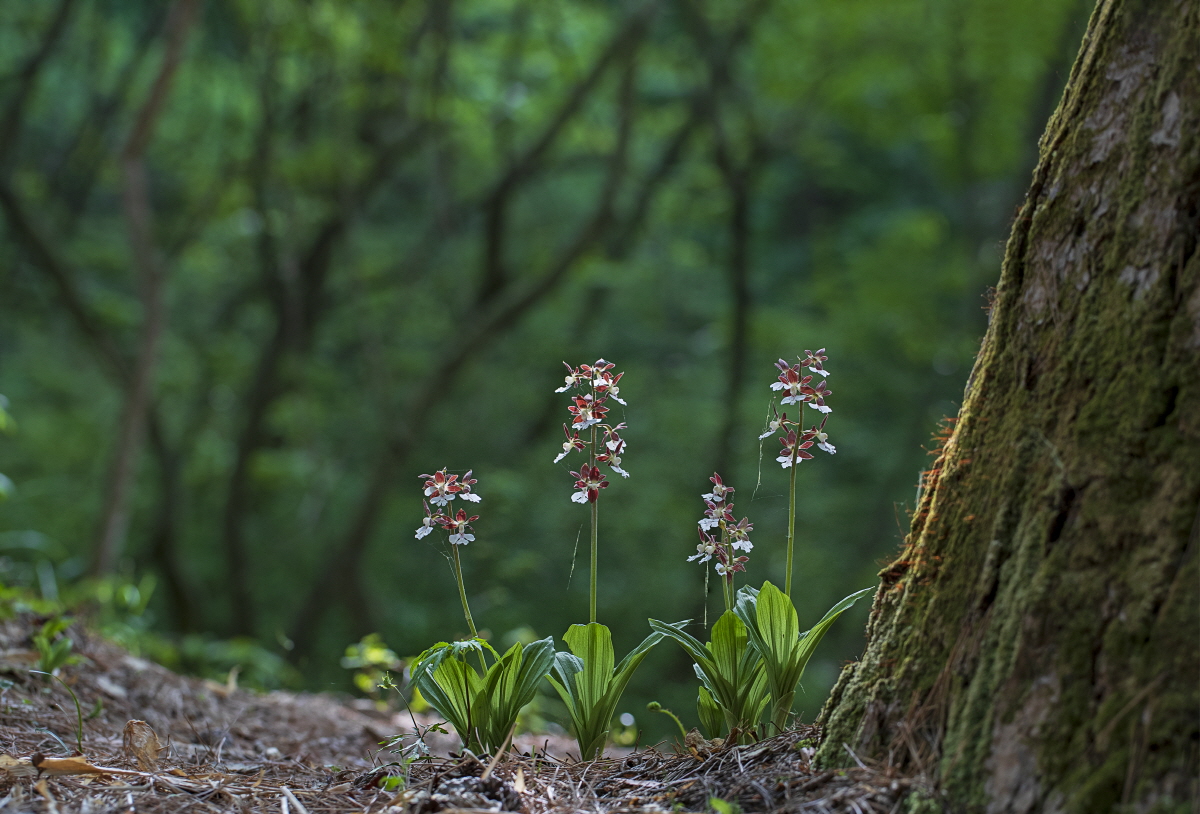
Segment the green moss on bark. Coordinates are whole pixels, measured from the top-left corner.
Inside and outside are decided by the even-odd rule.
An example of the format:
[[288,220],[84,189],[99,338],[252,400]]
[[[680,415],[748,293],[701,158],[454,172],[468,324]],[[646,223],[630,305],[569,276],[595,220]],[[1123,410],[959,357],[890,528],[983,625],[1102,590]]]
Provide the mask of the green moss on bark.
[[1200,585],[1200,235],[1200,8],[1195,2],[1105,1],[1096,9],[1067,90],[1042,142],[1042,157],[1009,242],[991,323],[972,376],[958,423],[931,471],[903,553],[884,573],[869,624],[867,653],[839,679],[823,717],[827,734],[818,758],[830,764],[847,760],[844,743],[860,754],[892,758],[935,772],[955,804],[974,811],[1099,811],[1184,806],[1198,794]]

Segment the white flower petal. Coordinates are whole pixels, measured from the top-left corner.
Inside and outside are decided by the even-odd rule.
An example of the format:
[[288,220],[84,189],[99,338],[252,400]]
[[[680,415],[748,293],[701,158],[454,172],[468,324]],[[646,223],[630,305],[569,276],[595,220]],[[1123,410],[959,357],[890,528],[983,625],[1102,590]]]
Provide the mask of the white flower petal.
[[576,491],[571,497],[571,502],[582,503],[588,503],[587,493],[584,491]]
[[458,496],[467,501],[477,503],[481,501],[481,496],[471,492],[461,492]]
[[776,381],[770,385],[771,389],[776,391],[782,389],[786,386],[783,382]]

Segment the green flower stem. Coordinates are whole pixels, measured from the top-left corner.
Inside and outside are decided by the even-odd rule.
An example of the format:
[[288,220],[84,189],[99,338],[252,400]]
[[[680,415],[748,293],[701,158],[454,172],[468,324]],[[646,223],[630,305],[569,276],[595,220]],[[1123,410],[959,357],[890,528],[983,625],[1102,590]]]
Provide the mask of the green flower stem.
[[793,551],[796,509],[796,474],[799,445],[799,425],[797,425],[797,442],[793,449],[790,472],[789,507],[789,517],[787,541],[786,573],[784,594],[790,599],[791,592],[793,565]]
[[[597,622],[597,579],[598,557],[598,493],[597,500],[591,502],[590,568],[590,602],[589,621],[593,624]],[[595,453],[598,433],[594,424],[591,428],[591,434],[589,452],[589,467],[595,467]]]
[[[452,543],[451,547],[453,554],[453,564],[461,602],[463,607],[464,613],[472,638],[477,638],[478,634],[469,606],[465,589],[458,546]],[[485,674],[487,671],[487,666],[482,651],[478,653],[481,668]]]
[[465,618],[472,636],[477,637],[478,635],[469,606],[465,590],[462,573],[460,557],[457,545],[451,543],[451,547],[453,554],[453,562],[460,598],[464,612]]
[[[735,596],[733,583],[734,579],[734,572],[728,569],[724,577],[724,594],[726,609],[728,611],[732,609]],[[727,533],[725,521],[723,519],[719,524],[721,532],[721,545],[725,548],[728,565],[732,565],[734,556],[731,541]]]
[[597,578],[598,556],[598,500],[591,503],[591,542],[590,565],[590,610],[589,619],[592,624],[597,622]]
[[674,721],[679,729],[682,738],[686,739],[687,733],[681,721],[671,710],[664,707],[657,701],[652,701],[647,704],[647,710],[651,712],[658,712],[668,716]]

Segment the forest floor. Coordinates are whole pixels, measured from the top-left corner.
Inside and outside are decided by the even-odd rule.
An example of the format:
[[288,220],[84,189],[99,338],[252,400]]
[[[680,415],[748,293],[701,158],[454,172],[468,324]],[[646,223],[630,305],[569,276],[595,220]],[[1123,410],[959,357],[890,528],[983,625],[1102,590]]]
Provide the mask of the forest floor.
[[643,749],[587,763],[571,759],[564,740],[524,735],[495,761],[451,752],[458,739],[427,732],[430,756],[408,761],[380,744],[433,722],[379,713],[369,705],[327,695],[278,692],[262,694],[175,674],[83,631],[71,631],[81,661],[63,669],[60,675],[76,696],[85,718],[80,750],[75,702],[61,683],[33,673],[38,657],[30,638],[40,621],[24,617],[0,622],[0,814],[101,814],[105,812],[268,812],[285,814],[520,811],[536,814],[556,812],[841,812],[897,814],[912,793],[932,799],[924,782],[875,765],[823,772],[810,764],[815,727],[803,727],[754,744],[718,750],[701,741],[688,748]]

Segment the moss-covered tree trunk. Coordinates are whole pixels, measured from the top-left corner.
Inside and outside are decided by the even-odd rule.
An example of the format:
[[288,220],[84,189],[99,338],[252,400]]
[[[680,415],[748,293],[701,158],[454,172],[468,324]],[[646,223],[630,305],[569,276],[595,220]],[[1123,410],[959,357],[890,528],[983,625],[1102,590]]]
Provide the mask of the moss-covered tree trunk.
[[856,754],[923,767],[937,776],[955,809],[983,812],[1196,810],[1200,737],[1200,279],[1200,2],[1196,0],[1101,0],[1059,108],[1047,129],[1030,191],[1013,227],[985,341],[969,383],[960,417],[929,473],[904,551],[882,575],[862,661],[846,669],[826,709],[822,760],[840,764]]

